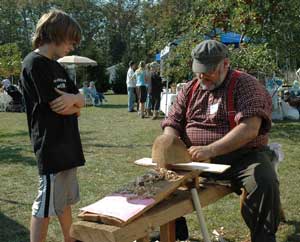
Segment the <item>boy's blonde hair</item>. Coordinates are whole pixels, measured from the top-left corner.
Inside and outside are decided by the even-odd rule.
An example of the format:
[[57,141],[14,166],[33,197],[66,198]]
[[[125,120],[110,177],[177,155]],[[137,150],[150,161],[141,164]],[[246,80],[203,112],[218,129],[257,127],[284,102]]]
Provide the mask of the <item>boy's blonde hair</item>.
[[73,41],[77,44],[79,44],[81,39],[81,29],[77,21],[63,11],[54,9],[43,15],[39,20],[36,27],[36,30],[32,39],[33,48],[37,48],[44,44],[50,43],[54,43],[58,45],[66,41]]

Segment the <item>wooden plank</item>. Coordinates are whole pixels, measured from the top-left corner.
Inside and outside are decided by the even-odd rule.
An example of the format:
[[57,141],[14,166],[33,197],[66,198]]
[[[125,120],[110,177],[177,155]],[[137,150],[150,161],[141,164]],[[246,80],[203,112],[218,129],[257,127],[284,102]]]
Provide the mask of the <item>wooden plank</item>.
[[[87,221],[98,221],[107,224],[118,226],[124,226],[132,221],[160,202],[174,192],[176,189],[187,181],[195,177],[199,176],[200,171],[190,171],[188,172],[182,172],[178,173],[178,178],[175,180],[161,180],[153,184],[157,190],[157,194],[153,197],[153,201],[151,204],[147,205],[141,210],[127,220],[123,220],[119,217],[115,217],[110,214],[105,214],[105,211],[102,213],[92,213],[88,211],[85,211],[79,214],[79,217]],[[125,197],[125,203],[120,204],[116,209],[116,214],[122,210],[126,210],[126,205],[130,206],[130,201],[127,201]],[[102,207],[98,209],[100,209],[103,211],[106,207]],[[127,196],[127,194],[122,196]],[[106,208],[111,210],[111,208]],[[111,205],[106,205],[109,206]]]
[[175,220],[173,220],[165,224],[160,226],[160,242],[175,242],[176,238],[175,233]]
[[[179,170],[183,171],[181,170],[187,171],[196,170],[204,172],[218,173],[222,173],[229,168],[230,168],[230,165],[217,164],[201,162],[190,162],[188,163],[182,163],[172,164],[168,165],[169,168],[176,171]],[[136,160],[134,163],[141,166],[150,167],[155,167],[158,165],[150,158],[141,158],[143,159]]]
[[[123,227],[119,227],[91,222],[83,221],[74,222],[71,228],[71,236],[79,240],[86,242],[131,242],[135,240],[146,236],[156,228],[173,220],[179,217],[190,213],[194,211],[190,191],[176,191],[172,197],[163,201],[151,209],[135,220]],[[228,187],[216,185],[208,185],[207,188],[199,190],[199,196],[202,207],[204,207],[215,202],[219,199],[232,192]]]

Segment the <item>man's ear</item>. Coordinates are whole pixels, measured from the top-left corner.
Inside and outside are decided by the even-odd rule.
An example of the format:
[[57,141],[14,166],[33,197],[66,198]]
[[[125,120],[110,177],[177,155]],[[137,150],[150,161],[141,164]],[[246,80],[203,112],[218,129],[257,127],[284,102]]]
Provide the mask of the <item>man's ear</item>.
[[230,62],[229,58],[225,58],[224,61],[224,67],[227,68],[229,67],[230,63]]

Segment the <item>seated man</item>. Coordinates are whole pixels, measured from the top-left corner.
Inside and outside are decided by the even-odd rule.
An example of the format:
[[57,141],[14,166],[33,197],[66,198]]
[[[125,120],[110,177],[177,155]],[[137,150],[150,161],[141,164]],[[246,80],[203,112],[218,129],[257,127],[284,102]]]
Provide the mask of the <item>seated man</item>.
[[242,188],[247,193],[241,209],[242,217],[250,230],[252,242],[276,242],[275,234],[279,224],[279,186],[277,177],[271,162],[276,154],[267,147],[268,141],[268,136],[271,126],[272,101],[270,96],[262,85],[251,75],[231,69],[226,45],[214,40],[204,40],[192,50],[193,64],[192,68],[196,78],[185,85],[179,93],[167,118],[161,123],[165,134],[172,134],[180,137],[186,145],[193,161],[199,162],[209,160],[214,163],[231,165],[230,169],[219,175],[212,175],[217,179],[230,180],[232,186],[236,193],[240,193]]
[[94,106],[101,105],[102,105],[103,101],[107,102],[107,101],[102,93],[97,91],[96,86],[95,88],[95,84],[92,80],[89,84],[89,90],[93,100],[93,104]]

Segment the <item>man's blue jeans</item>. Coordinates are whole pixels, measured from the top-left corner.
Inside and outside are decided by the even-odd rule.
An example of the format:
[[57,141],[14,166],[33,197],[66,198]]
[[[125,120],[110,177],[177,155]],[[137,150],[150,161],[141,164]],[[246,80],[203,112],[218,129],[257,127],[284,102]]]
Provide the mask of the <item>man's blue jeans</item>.
[[127,87],[128,99],[128,111],[132,111],[134,109],[135,95],[135,87]]

